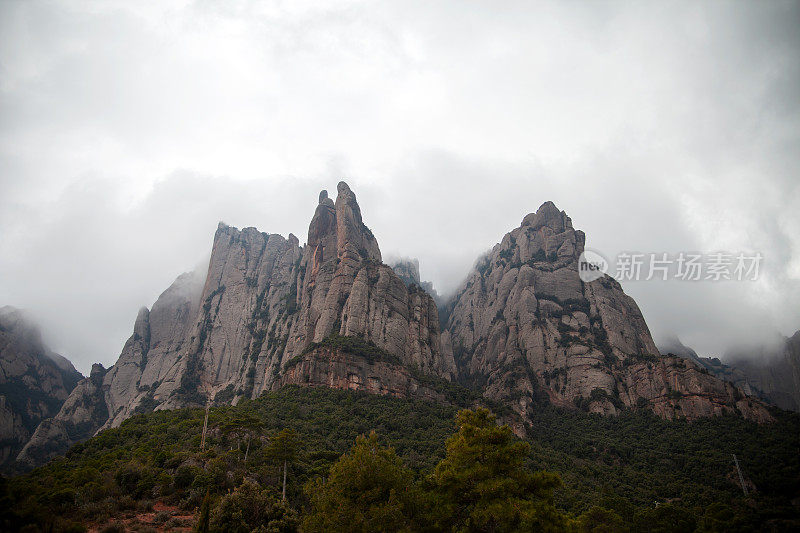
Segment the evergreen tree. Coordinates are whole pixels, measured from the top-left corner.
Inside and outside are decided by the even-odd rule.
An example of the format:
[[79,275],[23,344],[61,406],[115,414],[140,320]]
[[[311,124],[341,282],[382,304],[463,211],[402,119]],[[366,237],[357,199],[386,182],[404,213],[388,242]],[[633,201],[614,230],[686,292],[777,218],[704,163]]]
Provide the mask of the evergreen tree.
[[236,489],[221,498],[213,513],[210,529],[211,533],[249,533],[253,532],[266,533],[291,533],[296,532],[299,524],[297,513],[281,500],[277,496],[274,492],[264,490],[258,485],[250,481],[246,481]]
[[419,530],[413,525],[419,502],[419,494],[412,482],[413,472],[404,466],[393,448],[380,447],[377,436],[373,430],[368,437],[362,435],[357,438],[355,446],[332,467],[327,481],[318,480],[306,486],[311,500],[311,509],[303,524],[303,530],[307,532],[390,532]]
[[207,490],[202,502],[199,516],[198,521],[195,527],[195,533],[209,533],[210,517],[210,492]]
[[627,531],[622,518],[613,511],[599,506],[593,506],[576,520],[574,529],[578,532],[583,533],[622,533]]
[[656,508],[642,510],[636,513],[633,520],[632,529],[637,532],[660,533],[690,533],[695,531],[697,524],[696,518],[690,510],[680,505],[669,503],[659,504]]
[[554,506],[552,492],[561,484],[558,475],[545,472],[533,473],[528,464],[529,445],[515,437],[508,425],[498,426],[493,415],[486,409],[460,411],[456,418],[458,432],[448,439],[446,457],[437,465],[432,478],[437,494],[438,523],[441,529],[466,532],[549,531],[563,530],[566,526],[566,519]]
[[268,451],[268,455],[276,462],[283,467],[282,500],[286,501],[286,489],[288,464],[296,458],[297,450],[299,446],[299,436],[293,429],[283,429],[270,441],[270,445]]

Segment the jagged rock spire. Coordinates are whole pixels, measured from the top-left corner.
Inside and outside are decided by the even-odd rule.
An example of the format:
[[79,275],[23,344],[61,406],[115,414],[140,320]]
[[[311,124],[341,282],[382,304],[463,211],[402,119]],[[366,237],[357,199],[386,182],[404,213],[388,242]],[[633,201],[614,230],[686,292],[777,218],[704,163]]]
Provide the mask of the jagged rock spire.
[[333,259],[358,262],[365,260],[381,262],[381,254],[376,240],[369,228],[363,223],[361,212],[354,193],[345,182],[341,180],[337,187],[337,198],[335,203],[329,198],[326,189],[320,192],[318,205],[309,227],[308,241],[311,257],[311,276],[315,278],[322,264]]
[[381,262],[381,254],[376,239],[370,230],[363,222],[360,208],[355,195],[344,181],[340,181],[337,187],[336,212],[337,228],[337,245],[339,258],[348,257],[354,259],[367,259],[377,262]]

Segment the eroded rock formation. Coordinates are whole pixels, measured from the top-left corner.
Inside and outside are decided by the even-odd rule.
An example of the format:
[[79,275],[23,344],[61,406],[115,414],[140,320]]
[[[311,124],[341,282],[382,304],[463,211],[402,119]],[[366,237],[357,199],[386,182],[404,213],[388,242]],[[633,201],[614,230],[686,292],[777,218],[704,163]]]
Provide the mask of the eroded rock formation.
[[67,359],[53,352],[43,343],[39,329],[20,310],[7,306],[0,308],[0,468],[14,459],[43,419],[54,416],[82,376]]
[[71,445],[89,438],[109,419],[109,411],[106,402],[103,381],[107,371],[100,364],[94,364],[89,377],[84,379],[77,384],[54,417],[43,420],[19,454],[16,461],[16,469],[30,468],[42,464],[67,450]]
[[[83,381],[53,420],[43,423],[19,460],[32,465],[105,427],[116,426],[135,412],[202,405],[209,401],[233,402],[288,383],[326,383],[388,394],[436,394],[415,381],[411,370],[454,380],[456,371],[451,353],[441,341],[437,306],[431,297],[417,286],[407,287],[388,265],[383,264],[377,241],[364,222],[355,195],[344,182],[340,182],[335,204],[323,190],[309,228],[307,244],[301,247],[297,238],[259,232],[254,228],[237,229],[220,223],[215,235],[208,270],[203,279],[194,274],[182,274],[150,309],[141,309],[118,361],[100,379],[98,374]],[[372,363],[315,345],[334,335],[355,337],[397,359]],[[285,376],[282,369],[292,360],[297,362]]]
[[761,398],[783,409],[800,411],[800,330],[791,337],[782,337],[768,344],[751,347],[739,347],[724,354],[723,361],[716,357],[701,357],[692,349],[686,346],[674,335],[661,340],[660,348],[663,353],[670,353],[696,362],[717,377],[734,384],[747,394]]
[[613,414],[624,408],[648,408],[665,417],[685,416],[691,418],[736,411],[761,422],[770,418],[761,404],[746,397],[735,387],[709,376],[700,366],[678,358],[661,357],[638,307],[615,280],[607,276],[584,284],[578,274],[578,259],[584,248],[585,237],[551,201],[523,219],[521,226],[507,234],[476,266],[449,305],[446,329],[463,382],[482,389],[489,398],[510,403],[522,416],[542,399],[563,406],[578,406],[593,412]]
[[[322,190],[303,247],[291,233],[287,238],[249,228],[241,230],[219,223],[207,272],[181,275],[150,309],[141,309],[117,363],[106,372],[99,367],[75,389],[56,416],[43,422],[18,459],[28,465],[37,464],[101,429],[114,426],[139,411],[236,402],[288,384],[331,386],[385,394],[444,400],[435,383],[459,380],[489,398],[508,403],[523,417],[541,401],[612,414],[626,408],[648,408],[665,417],[698,417],[734,411],[761,422],[770,418],[762,405],[683,359],[660,356],[638,307],[609,276],[584,285],[577,273],[577,262],[586,238],[555,205],[547,201],[478,263],[454,299],[442,311],[420,284],[417,264],[395,266],[401,276],[383,262],[378,243],[364,222],[355,194],[341,181],[335,202]],[[446,317],[446,328],[440,328],[440,315]]]

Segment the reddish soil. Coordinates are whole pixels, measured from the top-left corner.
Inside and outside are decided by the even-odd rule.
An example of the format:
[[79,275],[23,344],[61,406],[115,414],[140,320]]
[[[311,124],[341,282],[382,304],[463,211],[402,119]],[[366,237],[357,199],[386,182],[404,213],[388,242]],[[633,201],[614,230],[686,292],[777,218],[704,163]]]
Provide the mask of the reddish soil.
[[[191,532],[195,519],[195,514],[188,514],[175,506],[171,506],[159,501],[154,504],[151,512],[130,512],[101,524],[88,524],[88,533],[98,533],[111,524],[124,525],[126,531],[135,531],[139,530],[163,532]],[[158,514],[163,517],[163,513],[169,514],[169,519],[156,521]]]

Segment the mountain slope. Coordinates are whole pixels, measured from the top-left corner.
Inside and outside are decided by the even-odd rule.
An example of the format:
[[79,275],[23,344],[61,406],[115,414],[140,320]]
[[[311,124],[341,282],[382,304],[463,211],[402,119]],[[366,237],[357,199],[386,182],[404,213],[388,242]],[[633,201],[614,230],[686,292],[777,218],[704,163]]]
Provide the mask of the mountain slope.
[[14,459],[41,421],[56,414],[65,400],[82,376],[67,359],[51,351],[42,341],[40,331],[20,310],[6,306],[0,309],[0,466],[4,466]]
[[[300,446],[289,471],[287,499],[300,513],[306,511],[302,489],[309,479],[327,475],[329,466],[351,446],[356,436],[376,430],[382,442],[394,446],[399,456],[424,479],[445,453],[445,438],[454,431],[453,418],[458,407],[424,400],[371,395],[362,392],[292,386],[269,392],[256,400],[211,408],[206,452],[200,451],[204,410],[186,409],[149,413],[132,418],[70,450],[66,458],[9,481],[9,510],[18,513],[19,526],[31,520],[43,526],[57,516],[64,522],[71,520],[99,526],[110,517],[121,518],[154,500],[187,510],[179,514],[194,514],[208,488],[212,495],[228,493],[245,479],[257,482],[262,489],[280,492],[281,470],[268,453],[269,437],[286,428],[298,431]],[[777,413],[774,424],[758,424],[730,415],[697,420],[664,420],[647,411],[627,411],[618,417],[600,417],[577,410],[547,406],[535,412],[526,438],[531,444],[530,461],[534,468],[557,472],[565,483],[555,496],[558,509],[577,516],[597,505],[616,511],[633,531],[656,531],[655,520],[668,520],[669,516],[653,516],[653,504],[696,522],[713,515],[725,520],[713,530],[734,531],[770,530],[789,531],[797,527],[798,470],[800,466],[800,417],[793,413]],[[731,454],[737,453],[750,497],[744,499]],[[254,419],[260,424],[252,433],[248,450],[247,424]]]
[[740,381],[757,391],[768,401],[784,409],[800,411],[800,330],[791,337],[782,339],[777,346],[770,347],[764,346],[749,349],[745,348],[728,352],[724,356],[725,361],[734,370],[733,375],[739,377]]

